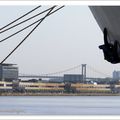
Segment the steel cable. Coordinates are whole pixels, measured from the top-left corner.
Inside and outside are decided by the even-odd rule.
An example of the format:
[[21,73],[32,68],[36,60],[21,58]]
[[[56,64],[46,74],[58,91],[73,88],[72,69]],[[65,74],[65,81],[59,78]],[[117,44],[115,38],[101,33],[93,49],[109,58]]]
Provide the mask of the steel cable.
[[31,13],[37,9],[41,7],[41,6],[42,5],[38,6],[25,14],[16,19],[8,24],[1,28],[0,29],[1,30],[9,26],[17,21]]
[[[48,15],[49,17],[49,15],[51,12],[56,6],[52,6],[54,7],[51,7],[50,11],[48,11],[48,12],[41,20],[40,22],[39,20],[39,22],[27,35],[14,49],[6,56],[0,64],[4,64],[3,63],[9,56],[10,58],[10,54],[11,56],[19,46],[30,36],[33,32],[44,20]],[[60,9],[64,7],[63,5],[61,8],[58,9]],[[54,11],[55,12],[58,10]]]
[[17,26],[30,20],[46,12],[50,10],[51,8],[51,7],[47,9],[31,17],[19,23],[8,28],[2,31],[0,31],[0,34],[5,32]]
[[[43,17],[38,20],[29,25],[18,31],[12,34],[5,38],[1,40],[0,41],[1,42],[2,42],[8,39],[21,32],[35,24],[42,20],[44,17]],[[65,6],[62,6],[58,8],[49,14],[48,16],[54,13],[60,9],[64,7]]]

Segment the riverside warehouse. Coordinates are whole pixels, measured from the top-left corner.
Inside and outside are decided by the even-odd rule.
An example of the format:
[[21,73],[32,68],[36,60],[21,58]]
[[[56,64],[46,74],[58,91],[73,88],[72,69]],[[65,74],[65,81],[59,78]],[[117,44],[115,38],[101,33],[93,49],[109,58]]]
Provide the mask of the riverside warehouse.
[[14,80],[18,80],[18,68],[16,64],[10,64],[4,63],[6,64],[0,64],[0,81],[8,81],[12,82]]

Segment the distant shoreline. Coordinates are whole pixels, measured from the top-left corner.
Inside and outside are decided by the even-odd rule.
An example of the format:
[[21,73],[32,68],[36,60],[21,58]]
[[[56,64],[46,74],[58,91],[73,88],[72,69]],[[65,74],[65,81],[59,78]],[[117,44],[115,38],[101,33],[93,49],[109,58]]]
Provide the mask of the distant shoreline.
[[75,94],[69,93],[1,93],[0,96],[120,96],[120,94],[104,93],[80,93],[76,94],[75,92]]

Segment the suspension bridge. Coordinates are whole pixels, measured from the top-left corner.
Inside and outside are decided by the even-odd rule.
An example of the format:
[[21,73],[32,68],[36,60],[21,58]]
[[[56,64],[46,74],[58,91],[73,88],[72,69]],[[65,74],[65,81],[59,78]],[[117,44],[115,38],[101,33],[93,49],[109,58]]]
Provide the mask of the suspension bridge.
[[95,80],[101,78],[110,78],[112,77],[104,72],[102,72],[96,69],[89,65],[85,64],[80,64],[82,65],[79,65],[63,70],[51,73],[43,74],[36,75],[34,74],[25,74],[21,73],[19,74],[19,78],[37,78],[41,79],[39,78],[43,79],[41,78],[56,79],[61,79],[63,78],[65,74],[74,75],[81,75],[83,80],[83,81],[88,80]]

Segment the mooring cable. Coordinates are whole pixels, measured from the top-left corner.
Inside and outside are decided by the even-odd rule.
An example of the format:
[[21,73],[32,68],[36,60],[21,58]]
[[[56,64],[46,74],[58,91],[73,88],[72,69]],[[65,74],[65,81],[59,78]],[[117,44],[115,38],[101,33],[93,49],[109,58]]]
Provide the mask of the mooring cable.
[[13,54],[11,53],[14,53],[17,48],[30,36],[33,32],[44,20],[49,14],[56,6],[53,6],[50,10],[43,18],[36,26],[32,29],[22,41],[7,55],[7,58],[6,56],[0,64],[4,64],[3,63],[8,57],[11,57],[9,56]]
[[5,32],[15,27],[20,25],[21,24],[26,22],[42,14],[50,10],[51,8],[51,7],[47,9],[31,17],[23,21],[21,21],[21,22],[14,25],[2,31],[0,31],[0,34]]
[[41,7],[41,6],[42,5],[38,6],[30,11],[23,15],[11,22],[4,26],[5,27],[0,28],[0,30],[1,30],[9,26],[17,21],[31,13]]
[[[42,19],[43,19],[43,17],[38,20],[27,26],[16,32],[1,40],[0,41],[1,42],[3,42],[10,38],[23,31],[28,28],[37,23]],[[56,12],[65,6],[62,6],[58,8],[49,14],[48,16]]]

